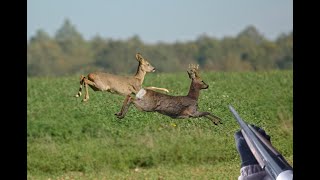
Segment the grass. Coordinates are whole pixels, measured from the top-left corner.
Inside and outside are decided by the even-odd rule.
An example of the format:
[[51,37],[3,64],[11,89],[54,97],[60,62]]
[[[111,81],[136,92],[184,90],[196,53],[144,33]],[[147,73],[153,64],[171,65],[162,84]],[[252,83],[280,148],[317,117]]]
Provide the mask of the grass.
[[[292,131],[293,107],[293,78],[292,71],[271,71],[269,72],[237,72],[230,73],[202,72],[202,78],[210,87],[206,90],[201,91],[199,101],[199,109],[203,111],[209,111],[222,118],[224,124],[215,127],[211,121],[204,118],[188,119],[172,119],[157,113],[145,112],[140,112],[132,106],[124,119],[119,120],[113,115],[120,110],[124,97],[104,92],[96,92],[89,90],[90,98],[88,102],[82,103],[80,98],[75,98],[79,85],[79,76],[71,76],[56,78],[28,78],[27,103],[27,165],[28,179],[192,179],[235,179],[239,176],[240,162],[239,156],[236,150],[233,134],[240,128],[227,107],[230,103],[246,122],[255,124],[263,128],[271,137],[271,142],[293,166],[293,135]],[[187,73],[165,74],[152,73],[146,76],[144,86],[167,87],[172,95],[186,95],[190,85],[190,80]]]

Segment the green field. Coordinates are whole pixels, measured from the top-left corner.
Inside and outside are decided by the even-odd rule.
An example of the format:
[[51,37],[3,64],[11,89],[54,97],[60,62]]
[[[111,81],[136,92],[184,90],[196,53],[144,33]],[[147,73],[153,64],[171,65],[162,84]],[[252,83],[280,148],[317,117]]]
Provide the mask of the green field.
[[[271,71],[269,72],[201,72],[202,79],[211,87],[201,91],[199,99],[199,110],[204,111],[209,111],[222,118],[223,124],[215,127],[212,122],[206,118],[184,119],[174,119],[157,113],[137,111],[132,105],[124,119],[118,120],[114,114],[120,110],[124,97],[106,92],[95,92],[90,88],[90,100],[84,103],[78,98],[74,97],[79,87],[79,75],[55,78],[28,78],[27,83],[27,167],[28,179],[145,179],[238,179],[240,166],[240,159],[235,147],[234,133],[240,128],[227,107],[231,104],[246,122],[255,124],[263,128],[271,137],[271,142],[293,166],[293,71]],[[186,95],[189,89],[190,83],[187,73],[162,74],[156,73],[146,75],[144,86],[166,87],[172,95]]]

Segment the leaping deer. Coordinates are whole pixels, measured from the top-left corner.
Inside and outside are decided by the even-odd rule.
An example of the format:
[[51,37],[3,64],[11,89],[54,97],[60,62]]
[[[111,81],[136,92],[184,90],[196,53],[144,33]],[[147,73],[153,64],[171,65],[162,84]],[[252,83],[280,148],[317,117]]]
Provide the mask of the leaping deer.
[[[80,80],[80,87],[76,97],[79,97],[83,94],[81,93],[83,84],[86,92],[83,101],[89,101],[88,85],[95,91],[106,91],[117,94],[125,96],[132,94],[136,94],[142,87],[142,84],[144,80],[146,73],[151,72],[155,72],[155,68],[145,59],[144,59],[140,53],[136,53],[136,59],[139,63],[136,74],[133,76],[121,76],[108,73],[101,72],[97,72],[89,73],[86,78],[85,76],[81,75]],[[161,91],[170,92],[164,88],[150,87],[146,87],[146,89],[163,90]]]
[[192,81],[190,87],[188,95],[184,96],[173,96],[161,93],[151,90],[143,88],[139,90],[135,97],[127,96],[122,107],[121,111],[115,114],[119,119],[124,118],[125,114],[126,114],[131,103],[135,104],[135,107],[142,111],[153,112],[157,112],[171,117],[172,118],[194,118],[203,116],[211,120],[215,125],[222,124],[220,118],[214,115],[209,112],[202,112],[198,111],[198,100],[199,94],[201,89],[207,89],[209,86],[200,78],[198,70],[199,66],[191,65],[189,66],[190,70],[186,72],[188,72],[189,77]]

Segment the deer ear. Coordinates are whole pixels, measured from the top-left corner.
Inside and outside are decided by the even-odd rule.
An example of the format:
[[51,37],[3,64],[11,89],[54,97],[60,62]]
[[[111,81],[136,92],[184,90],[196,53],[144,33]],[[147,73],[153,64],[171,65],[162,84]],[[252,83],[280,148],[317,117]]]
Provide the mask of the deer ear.
[[192,79],[195,77],[194,74],[188,71],[187,71],[189,78]]
[[140,62],[144,59],[143,58],[141,54],[140,53],[136,53],[136,60]]

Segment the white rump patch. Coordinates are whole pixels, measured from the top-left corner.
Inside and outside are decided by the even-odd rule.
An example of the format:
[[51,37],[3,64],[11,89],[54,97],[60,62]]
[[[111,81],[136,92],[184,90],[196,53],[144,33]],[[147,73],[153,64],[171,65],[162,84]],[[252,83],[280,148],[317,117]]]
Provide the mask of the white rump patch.
[[138,99],[142,99],[142,97],[146,94],[146,90],[142,88],[143,89],[140,89],[136,95],[136,96]]

